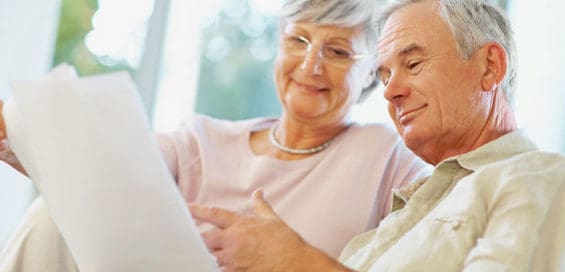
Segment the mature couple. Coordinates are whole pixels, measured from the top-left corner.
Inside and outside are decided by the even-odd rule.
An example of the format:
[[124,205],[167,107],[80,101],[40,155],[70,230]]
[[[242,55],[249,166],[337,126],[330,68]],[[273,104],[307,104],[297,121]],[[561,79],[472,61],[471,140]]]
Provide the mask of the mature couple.
[[[203,233],[204,240],[225,271],[458,271],[557,271],[564,268],[565,221],[563,217],[565,181],[565,159],[559,155],[539,151],[516,125],[511,105],[515,74],[515,51],[511,28],[504,15],[484,0],[432,0],[394,1],[385,7],[376,7],[374,1],[348,0],[314,1],[296,0],[285,2],[280,22],[280,46],[275,66],[275,82],[283,110],[281,118],[226,122],[200,116],[175,133],[159,136],[163,154],[186,200],[194,204],[190,208],[195,218],[214,224],[217,228]],[[16,233],[22,238],[9,244],[0,258],[0,269],[32,272],[34,267],[43,267],[43,271],[76,271],[71,255],[44,207],[36,204],[25,221],[26,231]],[[405,145],[422,160],[435,166],[433,173],[426,179],[426,167],[398,141],[394,133],[379,125],[358,125],[347,120],[351,106],[374,85],[375,79],[384,83],[384,97],[389,101],[389,112]],[[5,142],[2,159],[25,173]],[[36,250],[45,246],[56,247],[56,251],[39,260],[32,258]],[[257,189],[251,202],[244,197]]]

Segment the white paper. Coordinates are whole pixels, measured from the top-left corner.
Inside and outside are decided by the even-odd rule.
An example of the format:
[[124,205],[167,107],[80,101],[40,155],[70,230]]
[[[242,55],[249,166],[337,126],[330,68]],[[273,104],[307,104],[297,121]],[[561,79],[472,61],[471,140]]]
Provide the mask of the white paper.
[[207,251],[194,222],[162,158],[155,139],[148,126],[142,104],[128,75],[121,73],[78,79],[70,67],[64,67],[56,70],[47,77],[37,81],[11,83],[14,99],[6,103],[4,113],[10,144],[45,200],[81,271],[218,271],[217,266],[212,255]]

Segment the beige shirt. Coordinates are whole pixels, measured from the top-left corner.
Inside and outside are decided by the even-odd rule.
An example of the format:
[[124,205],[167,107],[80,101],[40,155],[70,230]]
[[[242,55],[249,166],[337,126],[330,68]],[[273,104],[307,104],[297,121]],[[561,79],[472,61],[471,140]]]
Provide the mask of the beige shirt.
[[378,228],[355,237],[341,254],[340,261],[351,268],[363,271],[565,271],[565,158],[557,154],[538,151],[520,130],[506,135],[471,152],[445,160],[438,165],[430,178],[412,185],[408,188],[397,191],[393,206],[397,210],[382,221]]

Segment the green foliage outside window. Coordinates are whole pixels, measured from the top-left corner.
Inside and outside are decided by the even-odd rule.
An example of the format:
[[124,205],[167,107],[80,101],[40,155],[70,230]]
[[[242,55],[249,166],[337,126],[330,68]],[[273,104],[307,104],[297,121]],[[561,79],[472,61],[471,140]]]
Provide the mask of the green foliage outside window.
[[92,28],[91,20],[93,15],[98,8],[98,4],[97,0],[62,0],[61,5],[61,10],[57,35],[53,65],[55,66],[61,63],[68,63],[74,66],[79,74],[84,75],[89,75],[112,71],[125,70],[133,70],[126,64],[119,64],[108,66],[101,63],[99,58],[91,53],[85,45],[85,38]]
[[203,29],[203,45],[200,63],[200,68],[196,106],[196,111],[220,118],[234,120],[249,118],[259,116],[278,115],[280,111],[280,105],[277,99],[273,81],[273,73],[274,57],[276,53],[277,33],[277,19],[255,13],[246,0],[231,0],[226,3],[222,11],[216,17],[213,23]]
[[[265,17],[255,13],[248,5],[246,0],[231,0],[224,2],[224,9],[209,26],[202,29],[203,47],[200,63],[200,74],[196,106],[196,111],[224,119],[242,119],[256,116],[277,115],[281,110],[274,90],[273,79],[273,60],[276,48],[276,19]],[[104,61],[104,57],[96,56],[88,50],[85,44],[85,38],[92,29],[92,17],[98,8],[98,0],[62,0],[62,4],[54,60],[54,66],[64,62],[74,65],[81,76],[120,70],[134,70],[126,63],[114,63],[110,66]],[[224,51],[221,46],[229,46],[229,52]],[[234,16],[234,10],[239,10],[239,16]]]

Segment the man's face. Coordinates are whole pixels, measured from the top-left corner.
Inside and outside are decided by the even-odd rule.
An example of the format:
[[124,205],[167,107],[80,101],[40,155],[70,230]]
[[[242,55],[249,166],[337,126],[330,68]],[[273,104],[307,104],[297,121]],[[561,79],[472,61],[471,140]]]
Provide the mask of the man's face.
[[430,154],[447,144],[452,146],[461,141],[466,132],[472,129],[479,129],[486,117],[477,109],[481,107],[476,103],[484,103],[481,92],[481,78],[480,65],[472,56],[468,61],[459,56],[455,41],[448,26],[439,16],[436,1],[424,1],[401,9],[392,14],[385,26],[378,45],[378,70],[380,78],[385,87],[384,97],[389,101],[389,112],[399,132],[408,147],[428,162],[437,163]]

